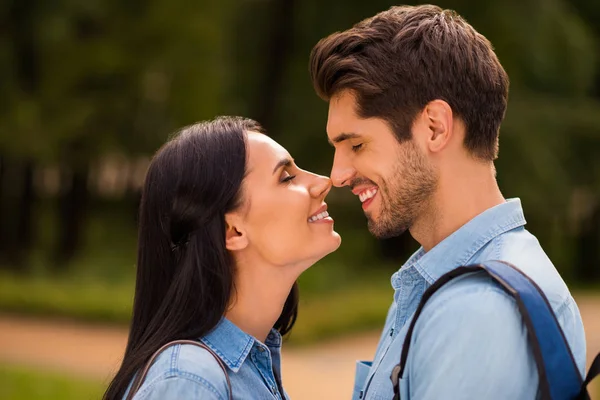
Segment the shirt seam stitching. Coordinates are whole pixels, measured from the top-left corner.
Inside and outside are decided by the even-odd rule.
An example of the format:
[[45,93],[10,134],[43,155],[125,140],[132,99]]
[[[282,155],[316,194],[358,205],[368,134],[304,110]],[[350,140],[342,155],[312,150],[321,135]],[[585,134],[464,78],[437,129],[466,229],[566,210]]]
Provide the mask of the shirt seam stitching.
[[174,347],[171,357],[171,361],[170,370],[171,372],[177,370],[177,362],[180,352],[181,345],[180,344],[175,346]]
[[569,304],[569,297],[567,296],[559,305],[556,310],[555,314],[557,315],[555,316],[559,316],[563,311]]
[[189,372],[183,371],[177,369],[172,371],[166,372],[152,380],[144,390],[139,393],[139,394],[142,399],[146,397],[151,389],[158,383],[162,381],[166,381],[170,379],[179,378],[185,379],[192,382],[197,383],[217,395],[219,399],[224,400],[220,393],[216,389],[209,381],[202,377],[198,375]]
[[[504,225],[500,225],[489,231],[487,235],[482,237],[477,241],[470,248],[465,251],[465,255],[459,258],[459,265],[466,263],[468,261],[480,250],[488,243],[506,233],[516,228],[523,226],[523,219],[519,218],[513,218]],[[431,284],[436,281],[427,271],[420,262],[420,260],[416,260],[415,265],[418,272],[426,279],[429,284]]]

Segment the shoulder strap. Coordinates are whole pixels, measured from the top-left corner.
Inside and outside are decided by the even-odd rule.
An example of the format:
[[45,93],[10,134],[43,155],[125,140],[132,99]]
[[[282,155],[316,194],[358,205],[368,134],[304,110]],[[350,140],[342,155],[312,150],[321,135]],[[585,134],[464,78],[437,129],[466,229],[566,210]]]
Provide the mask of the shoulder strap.
[[529,341],[538,370],[541,400],[589,399],[583,381],[566,340],[547,299],[539,287],[526,275],[514,266],[502,261],[489,261],[482,264],[459,267],[445,274],[426,290],[409,327],[402,350],[400,364],[393,369],[391,378],[394,388],[394,399],[399,399],[399,380],[403,373],[406,365],[410,343],[416,322],[426,302],[437,290],[456,277],[473,272],[484,271],[508,293],[514,298],[527,329]]
[[233,400],[231,382],[225,366],[223,362],[213,350],[199,341],[189,340],[175,340],[164,345],[153,354],[145,365],[143,369],[139,372],[134,381],[126,399],[127,400],[132,400],[135,394],[141,386],[151,366],[160,353],[171,346],[179,344],[188,344],[200,347],[209,352],[215,359],[218,363],[224,374],[227,382],[228,390],[228,396],[229,400]]

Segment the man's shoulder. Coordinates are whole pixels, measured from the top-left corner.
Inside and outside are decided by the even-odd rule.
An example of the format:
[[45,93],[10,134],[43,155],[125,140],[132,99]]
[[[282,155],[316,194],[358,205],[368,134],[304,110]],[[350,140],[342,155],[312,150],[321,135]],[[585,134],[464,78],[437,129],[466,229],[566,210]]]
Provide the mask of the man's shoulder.
[[490,365],[503,364],[506,357],[513,358],[514,352],[527,350],[526,331],[516,303],[502,288],[483,272],[476,272],[455,278],[432,296],[424,307],[416,323],[411,341],[412,357],[421,360],[415,365],[428,365],[438,357],[450,357],[470,365],[471,361],[483,356],[490,361]]
[[420,319],[425,319],[432,316],[442,321],[459,317],[464,320],[470,316],[477,321],[482,321],[481,318],[493,317],[494,312],[503,308],[518,311],[513,299],[502,288],[483,272],[476,272],[458,277],[446,284],[431,297],[424,308]]
[[[424,307],[415,325],[411,348],[415,348],[413,355],[434,360],[433,356],[426,356],[430,352],[448,352],[461,359],[468,360],[471,354],[473,358],[484,357],[502,364],[503,360],[514,359],[520,351],[528,349],[527,332],[515,299],[488,275],[483,272],[476,272],[456,278],[445,285],[432,296]],[[585,340],[581,318],[575,302],[566,289],[555,288],[546,284],[546,289],[550,287],[550,295],[564,299],[559,303],[551,304],[575,357],[578,366],[582,369],[585,362]],[[427,345],[415,346],[418,341]],[[448,347],[443,344],[454,344]]]
[[540,287],[548,299],[555,312],[572,300],[568,287],[535,236],[521,226],[498,236],[484,247],[468,263],[473,264],[491,260],[502,260],[512,264],[522,271]]
[[[431,329],[451,334],[463,336],[466,331],[491,338],[500,333],[499,339],[504,343],[511,342],[507,337],[512,337],[519,341],[525,328],[515,300],[496,282],[483,271],[457,277],[445,285],[432,296],[425,306],[415,328],[421,336],[429,335],[423,329]],[[548,300],[569,342],[579,355],[577,359],[584,359],[579,348],[584,341],[581,317],[574,299],[562,278],[534,236],[524,229],[520,228],[502,235],[482,249],[468,264],[475,264],[490,260],[502,260],[513,264],[531,278],[541,289]],[[446,328],[451,325],[457,327],[454,333]]]
[[[462,395],[471,398],[522,398],[514,395],[527,393],[527,398],[535,398],[536,369],[528,347],[527,334],[516,304],[511,297],[481,271],[456,278],[434,294],[424,307],[418,319],[411,339],[407,370],[411,391],[415,398],[441,398],[443,390],[450,390],[453,395]],[[511,382],[510,386],[503,386],[506,382]]]

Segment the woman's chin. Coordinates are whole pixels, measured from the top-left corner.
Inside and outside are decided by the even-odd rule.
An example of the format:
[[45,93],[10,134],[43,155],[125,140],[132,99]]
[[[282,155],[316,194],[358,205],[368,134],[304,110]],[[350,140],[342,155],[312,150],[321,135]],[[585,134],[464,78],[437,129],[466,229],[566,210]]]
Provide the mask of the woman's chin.
[[341,237],[337,232],[333,231],[332,234],[332,238],[335,243],[335,245],[332,249],[331,252],[333,252],[337,250],[340,246],[342,241]]
[[341,237],[336,231],[332,231],[328,238],[323,238],[319,240],[319,248],[322,250],[318,254],[315,262],[319,260],[336,251],[340,247],[341,243]]
[[325,238],[321,236],[316,244],[304,245],[301,247],[310,251],[310,253],[305,253],[305,257],[302,257],[302,261],[288,263],[300,267],[301,273],[311,267],[325,257],[334,252],[341,246],[341,237],[336,231],[332,231],[329,236]]

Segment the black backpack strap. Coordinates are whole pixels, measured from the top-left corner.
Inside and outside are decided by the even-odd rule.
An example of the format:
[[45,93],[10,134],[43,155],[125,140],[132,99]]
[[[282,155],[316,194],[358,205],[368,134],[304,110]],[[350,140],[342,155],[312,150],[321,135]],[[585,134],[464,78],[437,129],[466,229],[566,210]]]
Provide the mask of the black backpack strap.
[[589,395],[587,391],[587,387],[591,381],[599,375],[600,375],[600,353],[596,355],[596,356],[591,365],[586,378],[583,384],[578,400],[588,400],[590,399]]
[[[539,287],[526,275],[511,264],[499,261],[490,261],[483,264],[459,267],[445,274],[426,290],[411,322],[403,345],[400,363],[393,369],[391,377],[394,391],[394,399],[399,400],[399,381],[405,370],[411,340],[416,322],[426,303],[436,291],[456,277],[470,273],[484,271],[510,295],[515,299],[527,330],[529,341],[538,370],[541,399],[546,400],[589,399],[585,386],[565,337],[545,296]],[[600,361],[597,362],[596,369],[600,368]]]

